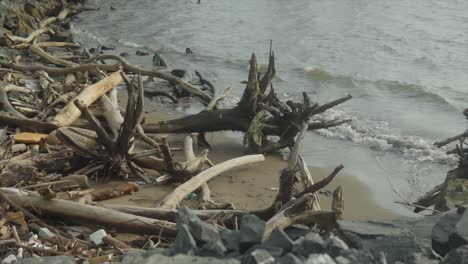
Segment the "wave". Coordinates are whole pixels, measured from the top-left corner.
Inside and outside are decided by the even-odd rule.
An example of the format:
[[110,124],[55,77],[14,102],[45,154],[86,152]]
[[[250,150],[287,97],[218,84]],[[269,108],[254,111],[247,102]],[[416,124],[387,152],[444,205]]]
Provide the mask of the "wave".
[[[382,121],[375,124],[373,128],[359,127],[353,124],[346,124],[332,128],[315,130],[316,133],[324,137],[345,140],[349,140],[355,143],[379,150],[384,151],[390,151],[402,154],[407,160],[419,163],[428,162],[455,166],[458,161],[456,155],[450,155],[446,154],[448,148],[436,148],[431,140],[416,136],[408,136],[393,134],[388,131],[388,123]],[[314,116],[313,121],[328,121],[336,119],[355,119],[341,110],[331,109],[320,115]]]
[[356,87],[370,85],[374,87],[377,87],[379,92],[386,91],[392,94],[398,95],[401,97],[414,97],[420,99],[425,99],[431,102],[435,102],[455,110],[460,110],[460,106],[456,102],[458,98],[466,98],[468,94],[464,92],[458,91],[446,86],[442,87],[429,88],[421,85],[392,80],[373,80],[362,78],[357,78],[350,76],[338,74],[334,74],[318,67],[309,66],[301,69],[294,69],[297,71],[301,71],[305,76],[317,81],[344,82],[351,84]]

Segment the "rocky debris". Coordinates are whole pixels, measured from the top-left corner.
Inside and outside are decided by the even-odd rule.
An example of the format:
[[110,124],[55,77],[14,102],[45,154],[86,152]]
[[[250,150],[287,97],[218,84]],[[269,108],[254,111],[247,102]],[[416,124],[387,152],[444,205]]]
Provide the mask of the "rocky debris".
[[254,215],[244,215],[241,220],[240,233],[240,251],[244,251],[254,245],[259,244],[262,240],[263,235],[265,228],[265,221],[261,220],[261,219]]
[[74,264],[76,263],[73,258],[72,258],[68,256],[54,256],[52,257],[30,258],[27,258],[19,260],[14,264]]
[[465,245],[458,248],[451,250],[444,258],[440,263],[443,264],[467,264],[468,262],[468,245]]
[[443,256],[447,254],[451,250],[463,245],[468,244],[468,211],[464,206],[459,208],[448,212],[443,216],[440,219],[434,227],[432,231],[432,247],[434,251]]
[[138,56],[145,56],[149,55],[149,53],[144,51],[138,50],[136,52],[137,57]]

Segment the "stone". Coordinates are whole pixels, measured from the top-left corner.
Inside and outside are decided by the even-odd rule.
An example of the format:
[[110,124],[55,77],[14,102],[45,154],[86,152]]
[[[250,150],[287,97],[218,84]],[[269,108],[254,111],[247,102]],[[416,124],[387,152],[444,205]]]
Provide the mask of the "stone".
[[240,229],[240,251],[244,251],[254,245],[261,243],[266,223],[258,217],[254,215],[244,215],[241,220]]
[[461,207],[461,208],[449,211],[444,214],[439,220],[432,230],[432,247],[434,251],[443,256],[451,250],[468,243],[467,237],[468,221],[468,212],[465,208]]
[[339,256],[334,259],[337,264],[351,264],[351,261],[348,259],[342,256]]
[[223,257],[225,254],[227,250],[226,248],[221,241],[222,240],[219,240],[215,241],[211,241],[207,243],[201,248],[196,251],[196,255],[200,256],[215,257]]
[[1,264],[11,264],[16,262],[17,261],[17,257],[14,255],[10,255],[8,256],[1,261]]
[[270,237],[262,244],[268,247],[273,247],[282,248],[284,251],[289,252],[291,251],[294,245],[294,241],[292,241],[289,237],[282,229],[276,228],[272,231]]
[[284,230],[287,235],[294,241],[304,236],[311,231],[310,230],[308,227],[293,226],[290,226]]
[[201,247],[205,244],[211,241],[216,241],[220,240],[220,236],[217,228],[214,226],[203,221],[197,216],[191,212],[187,206],[183,206],[179,208],[177,216],[177,228],[179,228],[185,224],[188,228],[189,232],[193,237],[197,243],[197,247]]
[[342,251],[347,250],[349,249],[348,245],[342,240],[338,237],[333,235],[330,235],[325,241],[327,245],[326,248],[327,253],[332,257],[335,257],[341,254]]
[[301,259],[300,259],[294,255],[290,253],[288,253],[281,257],[282,258],[277,259],[276,264],[301,264],[303,263]]
[[335,261],[327,254],[311,254],[306,261],[305,264],[335,264]]
[[137,57],[138,56],[146,56],[150,54],[144,51],[138,50],[136,52]]
[[186,254],[192,250],[196,250],[197,249],[197,245],[195,240],[190,233],[188,226],[184,224],[178,231],[175,241],[172,248],[173,254]]
[[182,69],[173,69],[170,73],[175,76],[179,78],[183,78],[184,76],[187,72],[186,70]]
[[102,238],[106,236],[107,234],[105,230],[104,229],[100,229],[94,232],[95,233],[90,234],[89,238],[94,244],[98,245],[102,245],[103,243]]
[[209,264],[240,264],[239,260],[233,259],[221,259],[210,257],[201,257],[195,256],[181,255],[181,254],[170,257],[158,254],[144,255],[146,254],[133,254],[129,255],[125,255],[121,263],[122,264],[174,264],[198,263]]
[[309,232],[306,236],[301,239],[298,239],[295,243],[293,250],[293,251],[296,255],[300,255],[306,257],[311,254],[317,253],[321,253],[325,250],[326,246],[326,242],[324,241],[320,235],[314,232]]
[[222,241],[228,252],[235,252],[239,251],[240,235],[240,231],[236,230],[221,229],[219,233]]
[[257,249],[244,256],[244,257],[242,261],[243,264],[270,264],[275,262],[275,258],[267,251],[263,249]]
[[76,263],[72,257],[66,256],[54,256],[52,257],[29,258],[24,258],[19,260],[14,264],[76,264]]
[[56,235],[53,233],[47,228],[40,228],[38,234],[38,236],[42,238],[47,240],[50,239],[54,238]]
[[126,52],[122,52],[122,54],[121,52],[119,56],[123,57],[127,57],[130,55]]
[[359,222],[355,221],[338,221],[338,227],[341,232],[346,233],[352,233],[357,234],[362,237],[373,238],[380,236],[397,236],[406,234],[410,233],[408,229],[401,228],[393,224],[384,222],[368,221]]
[[341,255],[335,258],[341,257],[345,259],[350,261],[350,263],[370,264],[374,264],[376,262],[374,256],[368,252],[361,251],[354,249],[348,249],[350,250],[343,251]]
[[468,264],[468,245],[465,245],[458,248],[451,250],[444,258],[440,263],[441,264]]

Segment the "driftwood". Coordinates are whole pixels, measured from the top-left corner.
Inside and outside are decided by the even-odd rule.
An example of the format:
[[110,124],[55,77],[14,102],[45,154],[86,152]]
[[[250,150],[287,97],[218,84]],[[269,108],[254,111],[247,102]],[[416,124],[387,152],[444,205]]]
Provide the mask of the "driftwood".
[[189,193],[193,192],[199,188],[208,181],[222,173],[230,169],[240,166],[253,163],[259,162],[264,160],[264,155],[249,155],[229,160],[216,165],[200,173],[199,174],[183,184],[179,186],[172,192],[168,195],[159,203],[158,207],[164,209],[171,209],[176,208],[179,204]]
[[59,75],[65,75],[71,73],[93,71],[99,70],[110,71],[117,71],[121,68],[120,64],[95,64],[91,63],[87,64],[82,64],[78,66],[74,67],[62,68],[51,67],[40,65],[26,65],[10,62],[4,60],[0,60],[0,65],[3,67],[19,71],[25,72],[29,72],[44,71],[50,74]]
[[94,84],[89,86],[82,90],[78,96],[71,102],[58,114],[53,119],[52,123],[60,127],[67,126],[71,124],[81,115],[81,111],[78,109],[74,103],[75,100],[78,100],[86,107],[90,105],[100,97],[115,87],[123,81],[120,71],[114,73],[106,78]]
[[[196,114],[169,121],[162,121],[156,124],[146,123],[143,127],[146,133],[198,133],[229,130],[245,132],[251,149],[259,153],[263,153],[286,147],[292,147],[294,143],[294,137],[299,133],[302,122],[307,122],[310,117],[323,112],[350,99],[350,95],[323,105],[312,104],[307,94],[303,94],[304,99],[303,103],[295,103],[291,101],[284,103],[277,98],[271,83],[275,75],[274,55],[271,51],[267,72],[260,78],[258,73],[256,57],[253,53],[250,64],[249,80],[239,103],[234,109],[206,110]],[[281,138],[276,142],[271,142],[267,136],[278,136]]]
[[160,235],[162,231],[164,235],[171,237],[175,236],[176,231],[175,224],[170,222],[132,215],[100,207],[81,204],[74,202],[59,199],[45,200],[36,194],[19,190],[15,188],[0,188],[0,192],[23,207],[32,208],[36,210],[42,214],[53,215],[64,218],[70,221],[82,223],[95,224],[110,228],[114,228],[121,231],[138,234],[155,235]]
[[131,72],[158,78],[163,79],[173,84],[181,87],[187,92],[202,99],[205,104],[207,104],[211,101],[211,97],[207,94],[199,89],[193,86],[189,83],[167,72],[156,70],[146,70],[132,65],[125,60],[121,57],[116,55],[102,55],[93,57],[88,61],[111,60],[115,60],[121,63],[124,69]]

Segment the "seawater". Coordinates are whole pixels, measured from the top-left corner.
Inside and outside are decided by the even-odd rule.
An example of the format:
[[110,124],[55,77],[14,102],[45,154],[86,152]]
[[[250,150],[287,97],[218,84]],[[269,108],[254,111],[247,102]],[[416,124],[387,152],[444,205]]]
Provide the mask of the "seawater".
[[[444,154],[451,146],[441,149],[433,148],[433,142],[452,136],[467,128],[461,112],[467,106],[468,88],[468,0],[416,0],[408,1],[358,0],[348,1],[326,0],[300,0],[290,1],[268,0],[203,0],[199,6],[195,0],[94,0],[87,3],[100,7],[99,11],[83,12],[72,26],[79,39],[91,45],[103,44],[118,46],[133,51],[130,61],[147,67],[151,66],[151,57],[134,57],[134,49],[160,52],[172,67],[201,70],[221,90],[225,87],[232,87],[234,95],[239,96],[245,87],[240,82],[247,78],[248,60],[252,52],[256,52],[260,63],[267,63],[269,43],[272,39],[278,71],[273,84],[282,98],[299,99],[304,90],[317,102],[324,103],[348,94],[353,96],[352,100],[317,117],[320,121],[338,118],[353,118],[352,124],[325,130],[319,130],[308,135],[304,145],[305,156],[310,165],[330,167],[343,163],[346,171],[357,176],[372,188],[379,203],[385,207],[406,214],[408,210],[394,203],[394,200],[413,199],[444,179],[446,171],[456,165],[456,157]],[[359,195],[359,190],[345,190],[345,195]],[[184,54],[188,46],[195,54]]]

